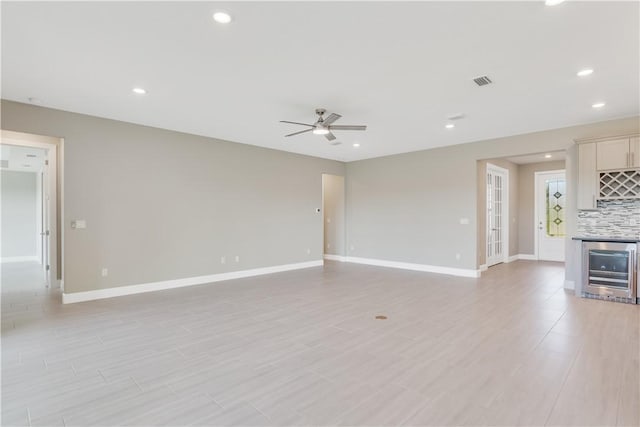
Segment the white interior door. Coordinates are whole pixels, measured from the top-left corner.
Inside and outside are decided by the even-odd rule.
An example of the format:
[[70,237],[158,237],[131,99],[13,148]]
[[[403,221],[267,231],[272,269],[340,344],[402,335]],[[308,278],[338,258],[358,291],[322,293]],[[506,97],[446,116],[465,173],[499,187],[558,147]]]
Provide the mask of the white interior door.
[[505,261],[505,256],[508,251],[508,219],[507,209],[508,205],[508,175],[506,170],[490,165],[487,166],[487,188],[486,192],[487,196],[487,212],[486,219],[487,227],[486,234],[487,238],[486,257],[486,263],[488,267]]
[[565,217],[566,209],[566,184],[565,171],[554,171],[550,172],[536,172],[536,235],[537,256],[538,260],[559,261],[565,261],[565,247],[566,225]]

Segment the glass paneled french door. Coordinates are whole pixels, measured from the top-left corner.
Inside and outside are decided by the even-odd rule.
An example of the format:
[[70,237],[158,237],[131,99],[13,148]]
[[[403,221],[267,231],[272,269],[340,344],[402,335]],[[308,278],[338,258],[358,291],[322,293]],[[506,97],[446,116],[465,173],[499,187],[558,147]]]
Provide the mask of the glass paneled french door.
[[487,226],[486,235],[487,239],[486,256],[486,263],[488,267],[505,261],[508,249],[508,219],[507,215],[508,199],[508,173],[505,169],[498,168],[492,165],[487,165],[487,185],[486,194],[487,198],[486,202],[487,210],[486,222]]

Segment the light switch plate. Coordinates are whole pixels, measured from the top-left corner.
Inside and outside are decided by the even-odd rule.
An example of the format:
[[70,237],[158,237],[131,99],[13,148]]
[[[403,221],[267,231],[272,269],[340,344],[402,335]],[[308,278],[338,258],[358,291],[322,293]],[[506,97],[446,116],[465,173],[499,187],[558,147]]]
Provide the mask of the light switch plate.
[[84,220],[73,220],[71,223],[71,228],[76,229],[85,229],[86,227],[86,221]]

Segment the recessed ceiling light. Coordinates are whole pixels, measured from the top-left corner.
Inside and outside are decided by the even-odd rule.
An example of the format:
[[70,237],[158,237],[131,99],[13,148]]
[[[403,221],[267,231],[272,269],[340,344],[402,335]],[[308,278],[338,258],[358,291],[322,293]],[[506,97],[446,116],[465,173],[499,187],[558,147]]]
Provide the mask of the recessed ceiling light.
[[226,12],[225,12],[220,11],[213,14],[213,19],[217,22],[221,24],[226,24],[231,23],[232,19],[231,15]]
[[592,108],[598,109],[604,107],[606,104],[603,102],[598,102],[600,103],[596,103],[592,104]]
[[560,4],[564,2],[564,0],[546,0],[545,3],[548,6],[555,6]]
[[354,142],[353,147],[357,148],[360,147],[360,144],[358,143],[355,143]]
[[132,89],[133,92],[137,94],[142,95],[146,94],[148,92],[144,89],[139,87],[136,87]]
[[584,70],[580,70],[577,74],[577,76],[582,77],[587,76],[593,73],[593,69],[582,69]]
[[552,157],[552,155],[550,154],[545,154],[544,157],[547,158],[547,159]]
[[452,123],[448,123],[450,124],[446,124],[445,127],[445,128],[450,129],[454,128],[456,126]]

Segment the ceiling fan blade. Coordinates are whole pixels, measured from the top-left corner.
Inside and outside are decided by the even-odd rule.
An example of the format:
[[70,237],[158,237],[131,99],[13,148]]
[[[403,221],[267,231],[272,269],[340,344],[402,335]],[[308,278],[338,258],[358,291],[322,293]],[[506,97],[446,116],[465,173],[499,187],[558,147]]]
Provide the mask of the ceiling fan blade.
[[290,124],[301,125],[313,127],[314,126],[313,124],[309,124],[297,122],[289,121],[279,121],[282,123],[286,123]]
[[334,135],[330,132],[326,134],[325,135],[326,139],[330,141],[332,141],[336,139],[335,135]]
[[323,122],[324,127],[325,126],[328,126],[334,122],[342,117],[341,115],[335,113],[331,113]]
[[300,134],[312,131],[314,129],[312,128],[308,129],[307,129],[293,133],[284,136],[287,137],[294,136]]
[[333,126],[329,126],[330,130],[355,130],[362,131],[366,130],[367,126],[365,125],[331,125]]

